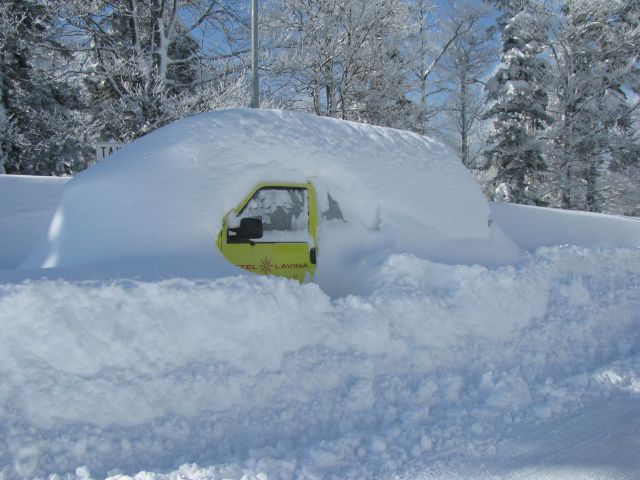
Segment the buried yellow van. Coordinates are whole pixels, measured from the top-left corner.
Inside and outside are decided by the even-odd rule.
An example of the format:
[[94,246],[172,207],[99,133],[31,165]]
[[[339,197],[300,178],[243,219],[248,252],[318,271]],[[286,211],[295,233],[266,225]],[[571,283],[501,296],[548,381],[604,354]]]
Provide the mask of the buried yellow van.
[[223,226],[218,236],[216,244],[226,259],[233,264],[251,272],[270,275],[277,275],[303,282],[312,279],[315,272],[318,247],[318,214],[315,189],[311,183],[262,183],[255,186],[237,208],[227,213],[223,220]]

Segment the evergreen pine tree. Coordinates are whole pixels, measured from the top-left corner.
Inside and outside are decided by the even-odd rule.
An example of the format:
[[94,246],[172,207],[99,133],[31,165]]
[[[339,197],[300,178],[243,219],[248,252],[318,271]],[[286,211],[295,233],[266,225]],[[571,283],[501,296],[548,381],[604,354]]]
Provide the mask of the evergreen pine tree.
[[501,190],[511,192],[508,200],[518,203],[539,203],[535,190],[539,181],[540,173],[546,168],[538,133],[551,121],[547,113],[547,96],[544,87],[548,64],[539,56],[545,44],[546,20],[545,13],[529,1],[515,2],[500,2],[504,13],[498,21],[502,36],[501,65],[486,86],[488,107],[485,117],[495,119],[490,139],[492,147],[483,153],[497,172],[495,187],[502,185]]

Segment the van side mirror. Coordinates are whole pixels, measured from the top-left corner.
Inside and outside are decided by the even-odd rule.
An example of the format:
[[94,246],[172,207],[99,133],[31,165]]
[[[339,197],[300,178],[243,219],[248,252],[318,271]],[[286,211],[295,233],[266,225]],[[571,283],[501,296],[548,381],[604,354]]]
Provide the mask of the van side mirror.
[[262,220],[258,218],[241,218],[239,227],[235,228],[229,228],[228,231],[236,234],[228,237],[230,241],[241,242],[247,241],[250,239],[257,239],[263,237],[263,227]]

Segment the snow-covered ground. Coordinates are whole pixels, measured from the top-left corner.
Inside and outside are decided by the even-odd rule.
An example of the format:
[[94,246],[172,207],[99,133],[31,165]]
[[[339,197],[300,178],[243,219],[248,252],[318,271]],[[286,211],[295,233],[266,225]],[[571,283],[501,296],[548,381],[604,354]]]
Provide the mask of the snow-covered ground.
[[[640,479],[640,220],[486,203],[458,163],[439,145],[408,134],[293,114],[233,111],[192,118],[146,137],[68,183],[61,196],[62,181],[0,176],[0,379],[0,479],[275,479]],[[299,181],[305,174],[340,203],[348,222],[323,224],[317,284],[248,274],[224,264],[213,243],[223,212],[237,204],[257,179],[266,175]],[[296,153],[297,162],[277,158],[291,158],[283,141]],[[234,155],[221,162],[220,150]],[[61,197],[55,212],[49,202]]]

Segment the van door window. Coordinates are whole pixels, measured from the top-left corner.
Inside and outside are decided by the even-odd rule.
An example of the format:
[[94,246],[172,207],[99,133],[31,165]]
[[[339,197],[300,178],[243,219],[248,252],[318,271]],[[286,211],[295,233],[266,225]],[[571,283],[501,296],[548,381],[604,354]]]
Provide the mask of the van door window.
[[240,219],[248,217],[261,218],[263,225],[263,237],[254,241],[257,243],[282,242],[306,242],[310,241],[309,230],[309,215],[308,192],[305,188],[270,187],[258,190],[246,205],[239,215]]

